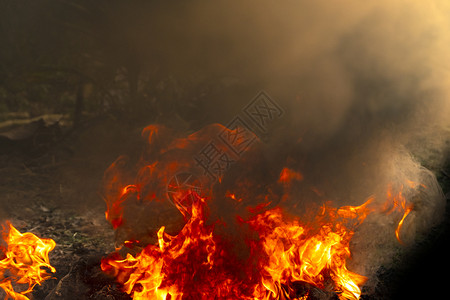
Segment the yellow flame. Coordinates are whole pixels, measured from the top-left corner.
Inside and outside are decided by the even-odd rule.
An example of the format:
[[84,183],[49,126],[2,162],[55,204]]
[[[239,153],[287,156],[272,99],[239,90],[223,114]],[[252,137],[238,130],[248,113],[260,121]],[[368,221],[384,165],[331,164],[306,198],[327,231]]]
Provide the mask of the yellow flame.
[[[9,223],[9,233],[4,235],[4,239],[7,244],[4,254],[5,258],[0,261],[0,287],[4,289],[7,295],[15,299],[28,299],[25,294],[30,293],[35,285],[51,277],[45,268],[49,269],[51,272],[55,272],[55,268],[50,265],[48,255],[50,251],[54,249],[56,243],[51,239],[41,239],[31,233],[21,233]],[[24,284],[28,287],[25,291],[19,292],[14,291],[13,282],[17,284]],[[8,272],[9,277],[4,276]]]

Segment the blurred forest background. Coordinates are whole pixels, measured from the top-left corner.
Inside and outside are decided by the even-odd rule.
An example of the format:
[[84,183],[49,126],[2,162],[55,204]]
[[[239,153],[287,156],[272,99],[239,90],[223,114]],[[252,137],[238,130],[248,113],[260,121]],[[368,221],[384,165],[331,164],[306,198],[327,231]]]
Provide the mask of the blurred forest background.
[[[167,43],[175,45],[164,33],[165,29],[155,25],[162,10],[170,9],[171,4],[163,4],[159,1],[142,1],[138,0],[124,1],[60,1],[56,0],[16,1],[2,0],[0,6],[0,121],[49,115],[60,120],[67,126],[76,128],[85,122],[106,115],[117,120],[150,123],[156,121],[163,124],[167,119],[177,118],[191,122],[204,122],[207,116],[197,114],[196,110],[205,105],[206,98],[219,89],[221,84],[228,84],[221,77],[219,81],[213,76],[203,77],[192,69],[186,70],[181,74],[170,66],[181,62],[167,60],[174,55],[166,51],[176,51],[177,56],[183,55],[179,48],[187,41],[179,41],[178,46],[167,47]],[[182,25],[173,20],[175,30],[182,30]],[[184,5],[176,4],[177,10]]]

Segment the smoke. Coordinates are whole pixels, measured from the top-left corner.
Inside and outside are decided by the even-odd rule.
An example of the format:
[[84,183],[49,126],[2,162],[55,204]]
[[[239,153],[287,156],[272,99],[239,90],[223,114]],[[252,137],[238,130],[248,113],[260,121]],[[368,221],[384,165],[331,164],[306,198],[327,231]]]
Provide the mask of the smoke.
[[286,129],[272,132],[273,147],[288,144],[302,137],[302,143],[293,151],[300,154],[298,160],[308,160],[307,164],[320,164],[334,176],[345,170],[345,166],[334,166],[340,161],[354,161],[356,155],[360,164],[384,160],[403,147],[417,158],[435,169],[445,156],[444,144],[449,132],[449,100],[450,62],[449,57],[450,5],[445,1],[384,1],[368,2],[350,0],[337,3],[326,1],[286,1],[282,4],[276,4],[271,1],[246,1],[242,3],[194,1],[187,5],[162,4],[155,8],[147,29],[152,33],[153,50],[149,52],[148,60],[164,61],[166,73],[187,78],[199,84],[212,80],[223,86],[219,93],[213,93],[198,114],[204,123],[192,125],[192,129],[199,129],[206,124],[218,122],[225,124],[238,114],[260,89],[266,90],[286,111],[283,121]]
[[[187,35],[192,42],[185,51],[193,71],[209,76],[231,77],[248,88],[220,99],[211,99],[212,112],[219,111],[218,120],[230,118],[251,99],[257,88],[263,88],[285,109],[284,126],[274,129],[268,146],[270,153],[262,164],[274,166],[289,165],[303,174],[304,178],[292,197],[298,202],[307,202],[318,198],[310,191],[312,186],[323,194],[322,199],[332,199],[335,205],[358,205],[373,194],[379,202],[385,200],[386,187],[390,184],[399,185],[407,180],[422,182],[429,187],[423,195],[407,195],[409,201],[421,202],[409,219],[417,221],[414,229],[405,228],[405,232],[424,232],[437,223],[442,215],[444,202],[442,194],[434,176],[421,167],[421,163],[436,170],[445,158],[449,140],[450,116],[450,5],[445,1],[312,1],[288,1],[281,4],[268,1],[249,1],[235,5],[225,2],[200,3],[185,10]],[[396,248],[393,238],[389,243],[381,233],[389,221],[369,221],[356,238],[355,250],[363,254],[354,260],[364,275],[372,275],[380,264],[388,264]],[[362,246],[359,237],[366,242],[382,241],[384,249],[379,244]],[[374,222],[380,226],[374,231]]]
[[326,138],[345,126],[349,119],[365,128],[364,123],[401,124],[414,117],[418,128],[432,118],[436,123],[436,115],[443,116],[448,107],[446,99],[449,74],[447,59],[448,53],[449,9],[446,1],[436,1],[425,3],[420,1],[376,2],[347,1],[336,3],[321,1],[287,1],[282,5],[267,1],[249,1],[237,4],[221,1],[210,3],[197,1],[181,9],[170,5],[156,12],[159,16],[153,25],[161,31],[160,38],[156,37],[155,46],[168,63],[168,72],[201,78],[233,78],[230,90],[241,84],[247,86],[246,92],[234,91],[234,95],[223,102],[210,98],[211,106],[219,107],[222,116],[225,108],[231,115],[248,102],[258,90],[249,90],[256,87],[265,89],[282,104],[292,109],[292,117],[298,127],[304,127]]
[[[287,1],[282,4],[276,4],[270,1],[247,1],[238,5],[224,1],[209,3],[199,1],[174,12],[172,6],[163,8],[163,12],[173,17],[175,27],[166,32],[160,49],[167,49],[168,67],[173,73],[196,75],[199,81],[208,77],[228,80],[229,84],[224,93],[211,99],[200,114],[208,114],[208,121],[226,123],[239,113],[259,89],[264,89],[284,108],[283,125],[271,131],[269,164],[285,163],[288,156],[291,164],[305,175],[305,183],[319,187],[329,198],[344,199],[344,204],[355,204],[372,194],[382,193],[387,183],[398,177],[392,167],[394,161],[404,161],[405,166],[417,160],[431,168],[438,168],[445,156],[445,143],[449,136],[450,120],[449,82],[450,78],[449,54],[450,6],[446,1],[384,1],[368,2],[350,0],[333,3],[326,1]],[[409,175],[411,181],[418,169]]]

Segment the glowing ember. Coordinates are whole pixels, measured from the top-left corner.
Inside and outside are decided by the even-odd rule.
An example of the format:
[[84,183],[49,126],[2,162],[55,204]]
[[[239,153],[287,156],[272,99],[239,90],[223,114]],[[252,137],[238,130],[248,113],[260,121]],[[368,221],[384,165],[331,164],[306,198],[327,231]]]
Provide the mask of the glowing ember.
[[[8,226],[9,228],[8,233],[3,232],[3,238],[7,245],[0,250],[4,258],[0,262],[0,285],[5,291],[8,297],[15,299],[28,299],[25,295],[31,292],[34,286],[51,277],[47,270],[51,272],[56,272],[49,262],[48,254],[55,246],[55,242],[51,239],[41,239],[31,233],[21,233],[9,223]],[[25,285],[26,291],[17,292],[13,289],[13,284],[21,286]]]

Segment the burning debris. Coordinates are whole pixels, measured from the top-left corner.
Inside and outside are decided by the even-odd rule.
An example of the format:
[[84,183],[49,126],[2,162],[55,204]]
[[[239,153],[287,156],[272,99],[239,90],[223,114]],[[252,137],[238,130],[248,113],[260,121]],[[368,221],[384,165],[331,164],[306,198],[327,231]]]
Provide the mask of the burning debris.
[[[12,224],[8,223],[8,230],[4,230],[3,235],[3,239],[6,245],[1,248],[2,259],[0,262],[0,275],[1,277],[0,286],[7,294],[6,299],[10,298],[22,300],[28,299],[25,295],[29,293],[33,290],[34,286],[51,277],[50,272],[53,273],[56,271],[54,267],[50,265],[48,254],[55,248],[55,242],[51,239],[41,239],[31,233],[20,233]],[[20,288],[25,287],[25,290],[17,292],[17,286]]]

